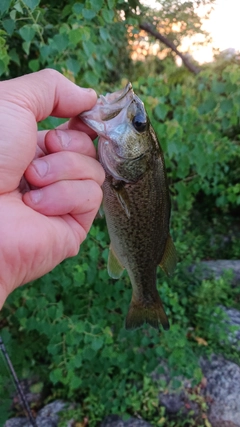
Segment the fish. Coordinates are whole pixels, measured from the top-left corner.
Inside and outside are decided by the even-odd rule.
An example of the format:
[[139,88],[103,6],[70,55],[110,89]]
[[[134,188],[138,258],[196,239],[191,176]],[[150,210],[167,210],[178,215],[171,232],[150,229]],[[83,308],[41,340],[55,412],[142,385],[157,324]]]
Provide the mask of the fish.
[[169,231],[171,204],[163,152],[155,132],[150,122],[143,103],[133,90],[130,81],[124,89],[115,92],[100,96],[95,106],[90,110],[80,114],[80,119],[98,134],[98,156],[106,175],[103,185],[103,208],[111,241],[107,266],[110,277],[116,279],[120,278],[123,270],[127,270],[132,286],[132,297],[125,323],[125,327],[129,330],[139,328],[146,322],[158,330],[161,324],[164,330],[169,330],[169,322],[156,286],[158,264],[167,275],[173,274],[177,261],[177,254]]

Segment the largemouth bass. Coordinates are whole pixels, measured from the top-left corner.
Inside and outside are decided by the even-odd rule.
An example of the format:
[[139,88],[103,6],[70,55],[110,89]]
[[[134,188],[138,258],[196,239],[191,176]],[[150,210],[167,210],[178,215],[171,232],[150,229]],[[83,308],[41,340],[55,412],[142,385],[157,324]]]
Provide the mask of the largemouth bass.
[[159,264],[167,275],[173,273],[177,260],[175,248],[169,233],[170,207],[170,199],[162,150],[146,113],[143,102],[134,93],[129,82],[124,89],[104,96],[100,96],[93,109],[81,114],[80,119],[99,134],[98,149],[99,159],[106,173],[106,177],[103,187],[103,207],[105,214],[111,242],[108,263],[108,273],[113,278],[119,278],[125,268],[129,275],[133,289],[131,302],[125,323],[126,329],[134,329],[146,322],[158,329],[160,322],[166,331],[169,327],[169,323],[156,287],[156,276],[157,268]]

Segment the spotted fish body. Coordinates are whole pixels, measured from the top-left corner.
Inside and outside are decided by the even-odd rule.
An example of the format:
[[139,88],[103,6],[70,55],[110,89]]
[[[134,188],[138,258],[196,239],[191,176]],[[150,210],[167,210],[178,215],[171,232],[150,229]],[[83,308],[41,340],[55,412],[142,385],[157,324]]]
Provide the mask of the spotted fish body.
[[111,277],[119,278],[124,268],[128,271],[133,290],[132,299],[126,321],[126,329],[134,329],[146,322],[157,328],[161,322],[165,330],[169,328],[169,323],[156,287],[157,266],[160,265],[167,274],[172,274],[176,263],[176,252],[169,233],[170,207],[170,200],[165,168],[163,154],[155,133],[148,119],[142,101],[134,94],[130,82],[123,90],[105,96],[101,96],[93,109],[80,115],[81,119],[99,134],[99,159],[106,172],[106,177],[103,187],[103,206],[111,242],[108,264],[108,271]]

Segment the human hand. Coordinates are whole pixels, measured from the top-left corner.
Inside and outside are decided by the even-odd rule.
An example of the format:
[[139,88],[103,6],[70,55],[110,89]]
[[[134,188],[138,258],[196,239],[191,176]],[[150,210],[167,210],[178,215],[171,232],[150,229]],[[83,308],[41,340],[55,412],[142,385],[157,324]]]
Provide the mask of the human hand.
[[[95,149],[91,139],[91,131],[76,118],[71,119],[57,130],[37,132],[37,123],[50,115],[58,117],[73,117],[85,110],[91,109],[96,101],[96,93],[92,90],[79,88],[59,73],[53,70],[48,69],[36,73],[0,83],[0,253],[0,309],[9,294],[17,287],[43,275],[51,270],[64,259],[77,254],[81,243],[85,238],[99,207],[102,197],[101,185],[104,179],[104,172],[96,157]],[[19,184],[23,174],[32,190],[22,194]]]

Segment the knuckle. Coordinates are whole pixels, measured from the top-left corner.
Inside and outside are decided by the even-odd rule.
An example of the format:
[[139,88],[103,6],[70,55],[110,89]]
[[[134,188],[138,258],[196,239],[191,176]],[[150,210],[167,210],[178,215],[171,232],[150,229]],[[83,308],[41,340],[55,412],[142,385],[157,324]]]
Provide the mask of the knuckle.
[[91,181],[92,189],[92,194],[94,197],[95,206],[98,208],[100,205],[101,204],[103,195],[102,190],[100,186],[97,182],[93,181]]
[[54,79],[54,80],[58,79],[62,77],[62,74],[56,70],[54,69],[49,68],[45,69],[38,72],[40,73],[44,76],[45,76],[46,79]]

